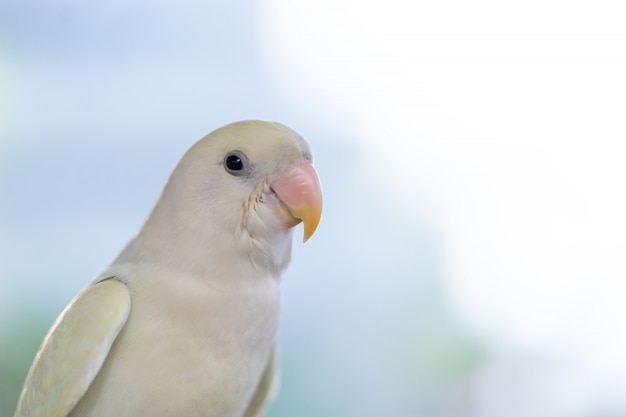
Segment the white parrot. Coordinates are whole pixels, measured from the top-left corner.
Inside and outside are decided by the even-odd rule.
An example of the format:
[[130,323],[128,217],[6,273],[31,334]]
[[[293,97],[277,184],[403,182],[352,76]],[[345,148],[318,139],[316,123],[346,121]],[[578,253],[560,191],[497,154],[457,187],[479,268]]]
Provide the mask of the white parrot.
[[70,302],[49,331],[30,369],[14,417],[166,417],[250,417],[262,415],[276,379],[274,349],[280,306],[280,277],[290,260],[293,227],[303,221],[305,242],[316,230],[322,211],[322,192],[308,144],[299,134],[281,124],[261,121],[243,121],[224,126],[201,139],[185,154],[173,172],[153,210],[142,228],[107,269]]

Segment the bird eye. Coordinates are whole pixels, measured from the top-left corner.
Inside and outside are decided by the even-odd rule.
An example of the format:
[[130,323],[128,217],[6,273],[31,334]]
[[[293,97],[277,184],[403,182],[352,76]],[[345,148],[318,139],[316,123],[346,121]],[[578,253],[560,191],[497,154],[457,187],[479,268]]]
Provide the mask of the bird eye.
[[226,171],[232,175],[237,176],[242,176],[248,174],[250,165],[246,155],[239,151],[234,151],[227,154],[224,160],[224,164]]

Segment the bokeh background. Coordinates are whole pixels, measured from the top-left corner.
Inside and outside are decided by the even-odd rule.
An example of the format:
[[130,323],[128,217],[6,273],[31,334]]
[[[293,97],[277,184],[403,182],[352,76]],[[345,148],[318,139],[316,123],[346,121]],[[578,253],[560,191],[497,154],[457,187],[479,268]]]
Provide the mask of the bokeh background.
[[280,338],[283,386],[269,416],[450,417],[609,417],[626,414],[626,4],[607,0],[399,1],[312,0],[156,1],[0,0],[0,415],[12,415],[27,370],[46,331],[69,300],[111,261],[144,220],[179,157],[193,142],[224,123],[247,118],[278,120],[296,129],[311,142],[325,193],[325,211],[317,234],[305,245],[294,243],[294,261],[284,281],[284,305]]

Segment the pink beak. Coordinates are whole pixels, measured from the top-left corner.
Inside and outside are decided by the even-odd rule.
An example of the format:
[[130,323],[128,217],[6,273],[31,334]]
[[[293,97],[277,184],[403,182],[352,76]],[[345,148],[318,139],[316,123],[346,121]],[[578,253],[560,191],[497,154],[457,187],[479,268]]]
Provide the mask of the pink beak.
[[305,162],[295,163],[290,166],[282,173],[280,177],[271,184],[271,187],[281,201],[287,208],[292,217],[304,223],[304,235],[303,242],[306,242],[314,233],[317,227],[321,217],[322,207],[322,192],[319,178],[315,169],[310,162],[306,161]]

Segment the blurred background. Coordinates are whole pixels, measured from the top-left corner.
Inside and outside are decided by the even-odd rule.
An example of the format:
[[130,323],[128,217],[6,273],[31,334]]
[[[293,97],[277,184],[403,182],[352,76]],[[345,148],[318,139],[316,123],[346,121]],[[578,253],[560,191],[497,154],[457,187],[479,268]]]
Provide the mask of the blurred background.
[[283,371],[282,388],[269,416],[450,417],[609,417],[626,415],[626,116],[626,4],[607,0],[396,1],[312,0],[156,1],[0,0],[0,415],[11,416],[30,363],[49,327],[66,304],[111,261],[143,222],[179,157],[201,136],[230,121],[253,118],[281,121],[300,132],[311,143],[325,192],[325,211],[317,234],[304,246],[296,236],[292,266],[284,279],[280,350]]

